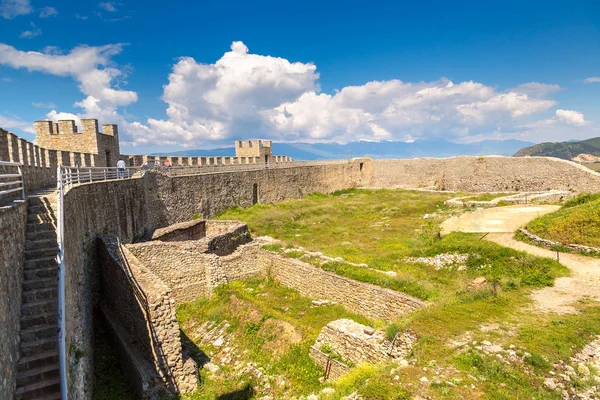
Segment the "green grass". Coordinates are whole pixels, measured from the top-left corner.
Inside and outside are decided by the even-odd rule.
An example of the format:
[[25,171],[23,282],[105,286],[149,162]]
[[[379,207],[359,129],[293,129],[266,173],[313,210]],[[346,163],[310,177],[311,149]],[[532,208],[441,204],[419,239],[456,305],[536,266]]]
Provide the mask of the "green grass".
[[527,224],[527,229],[531,232],[543,238],[558,242],[564,245],[571,244],[577,244],[600,248],[600,194],[594,194],[592,195],[582,195],[574,199],[568,201],[558,210],[554,212],[535,219]]
[[[268,245],[268,250],[282,252],[285,247],[298,246],[355,263],[367,263],[372,269],[358,267],[342,262],[327,262],[320,267],[341,275],[408,293],[427,300],[428,306],[386,325],[376,321],[376,326],[385,330],[388,337],[405,328],[416,331],[419,339],[411,355],[414,364],[391,373],[391,367],[358,365],[335,385],[336,397],[356,391],[362,394],[371,393],[374,399],[401,398],[407,394],[402,389],[436,398],[462,399],[559,398],[541,384],[552,363],[569,358],[600,333],[600,310],[595,303],[578,304],[579,314],[567,316],[532,313],[529,293],[534,289],[552,285],[556,277],[568,275],[568,269],[550,259],[542,259],[479,239],[480,235],[454,233],[439,239],[439,223],[449,215],[443,204],[450,194],[385,190],[349,190],[329,195],[317,194],[272,205],[256,205],[250,208],[229,210],[218,218],[245,220],[255,235],[270,235],[282,241],[283,245]],[[292,371],[289,378],[297,387],[295,394],[316,393],[322,386],[314,378],[319,375],[307,357],[308,348],[324,324],[348,312],[339,307],[335,313],[324,308],[306,309],[309,300],[284,293],[272,283],[235,284],[219,290],[216,298],[179,307],[179,316],[183,327],[189,318],[224,318],[234,320],[241,346],[247,349],[252,357],[267,363],[273,372]],[[263,313],[292,323],[303,334],[303,341],[275,360],[264,352],[264,344],[247,338],[258,328],[245,329],[244,317],[228,311],[231,292],[248,302]],[[531,354],[522,365],[508,365],[473,351],[459,352],[449,344],[462,338],[468,332],[477,341],[488,340],[506,347],[512,345],[519,346]],[[471,254],[465,271],[436,270],[429,265],[405,263],[404,257],[427,256],[454,252]],[[498,290],[495,294],[489,286],[472,292],[467,289],[468,283],[479,275],[498,282]],[[424,387],[418,380],[425,375],[432,379],[431,368],[453,371],[442,381]],[[306,259],[301,251],[292,251],[285,255],[319,265],[315,260]],[[248,285],[266,285],[258,290],[246,290]],[[483,330],[485,324],[497,324],[498,328]],[[434,213],[439,217],[424,219],[424,215]],[[384,271],[395,271],[396,277],[385,275]],[[205,391],[217,384],[206,383]],[[258,295],[270,290],[275,290],[267,296]],[[298,362],[304,367],[295,369]]]
[[[301,295],[272,281],[250,280],[219,287],[211,299],[202,298],[197,301],[180,305],[177,310],[178,320],[183,331],[190,338],[194,337],[193,326],[207,320],[218,322],[225,320],[231,324],[230,330],[236,347],[246,351],[245,362],[255,362],[264,367],[267,375],[283,375],[290,384],[284,395],[307,395],[326,387],[318,381],[324,372],[309,358],[309,349],[314,343],[320,331],[327,323],[340,318],[349,318],[363,324],[372,325],[373,323],[365,318],[347,311],[339,305],[319,307],[311,307],[312,300]],[[248,378],[244,379],[225,373],[226,379],[208,378],[205,373],[202,387],[190,397],[194,399],[214,398],[220,395],[242,389],[253,382]],[[265,328],[265,323],[270,319],[283,321],[291,325],[302,338],[298,343],[286,343],[280,336],[269,333]],[[210,344],[200,349],[210,356],[215,350]]]
[[136,396],[125,379],[117,358],[117,354],[109,340],[108,333],[99,319],[95,316],[94,321],[94,381],[93,399],[96,400],[135,400]]
[[487,202],[493,200],[497,198],[509,196],[514,194],[516,193],[483,193],[485,194],[481,194],[474,196],[461,199],[464,201],[476,201]]

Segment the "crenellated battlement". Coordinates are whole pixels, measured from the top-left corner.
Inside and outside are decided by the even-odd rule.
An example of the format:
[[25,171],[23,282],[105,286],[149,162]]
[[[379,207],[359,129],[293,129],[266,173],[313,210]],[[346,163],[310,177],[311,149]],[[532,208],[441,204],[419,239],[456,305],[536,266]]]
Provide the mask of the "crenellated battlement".
[[235,142],[236,157],[258,157],[265,162],[271,162],[272,156],[272,141],[268,140],[239,140]]
[[48,120],[36,121],[34,125],[38,145],[49,150],[68,151],[93,154],[98,156],[96,166],[108,166],[115,167],[120,155],[117,125],[111,124],[102,124],[103,133],[99,131],[98,123],[98,119],[81,119],[81,126],[82,132],[79,132],[76,124],[74,120],[60,120],[56,123]]

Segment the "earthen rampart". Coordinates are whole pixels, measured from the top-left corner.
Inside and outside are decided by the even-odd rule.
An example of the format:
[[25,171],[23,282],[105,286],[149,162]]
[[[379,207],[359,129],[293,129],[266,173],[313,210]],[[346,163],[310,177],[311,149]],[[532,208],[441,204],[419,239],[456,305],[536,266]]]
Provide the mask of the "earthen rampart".
[[475,192],[505,192],[567,190],[579,192],[600,192],[600,174],[570,161],[547,157],[508,157],[492,156],[480,157],[462,156],[441,159],[431,158],[387,160],[374,160],[371,179],[366,186],[381,188],[429,188],[440,190]]

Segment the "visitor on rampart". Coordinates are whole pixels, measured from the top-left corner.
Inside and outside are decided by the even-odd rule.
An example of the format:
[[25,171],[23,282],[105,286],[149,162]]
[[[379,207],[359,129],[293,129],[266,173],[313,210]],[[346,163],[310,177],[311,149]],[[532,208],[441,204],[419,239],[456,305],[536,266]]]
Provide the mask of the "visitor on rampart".
[[117,162],[117,166],[118,170],[119,178],[124,178],[125,172],[125,161],[121,159]]

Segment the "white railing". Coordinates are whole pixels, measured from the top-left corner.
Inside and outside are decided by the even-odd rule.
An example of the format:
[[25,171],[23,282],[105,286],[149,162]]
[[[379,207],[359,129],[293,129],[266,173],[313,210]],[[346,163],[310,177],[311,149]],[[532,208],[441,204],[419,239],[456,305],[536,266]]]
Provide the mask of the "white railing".
[[75,185],[92,182],[113,180],[124,179],[128,179],[136,176],[140,176],[141,169],[138,167],[128,167],[124,168],[110,167],[71,167],[59,166],[59,176],[62,181],[64,190],[67,190]]
[[[25,200],[25,187],[22,169],[22,164],[14,162],[0,161],[0,200],[4,197],[12,193],[20,192],[20,199]],[[14,170],[6,172],[13,172],[11,173],[2,173],[3,170]]]
[[114,180],[129,179],[136,176],[140,176],[141,172],[140,168],[94,167],[72,167],[58,166],[57,171],[57,206],[58,210],[57,227],[57,232],[58,252],[57,256],[58,270],[58,326],[59,366],[62,400],[68,400],[67,369],[67,354],[65,333],[66,329],[65,304],[65,272],[64,253],[65,249],[64,238],[65,226],[64,203],[64,195],[67,190],[76,185],[93,182]]
[[166,171],[170,176],[194,174],[210,174],[224,172],[249,171],[258,170],[291,168],[307,166],[313,166],[337,164],[341,164],[348,163],[348,160],[328,160],[324,161],[300,161],[286,162],[266,163],[244,164],[223,164],[201,165],[182,165],[166,167],[163,165],[158,166],[150,161],[141,168],[144,170],[159,170]]

